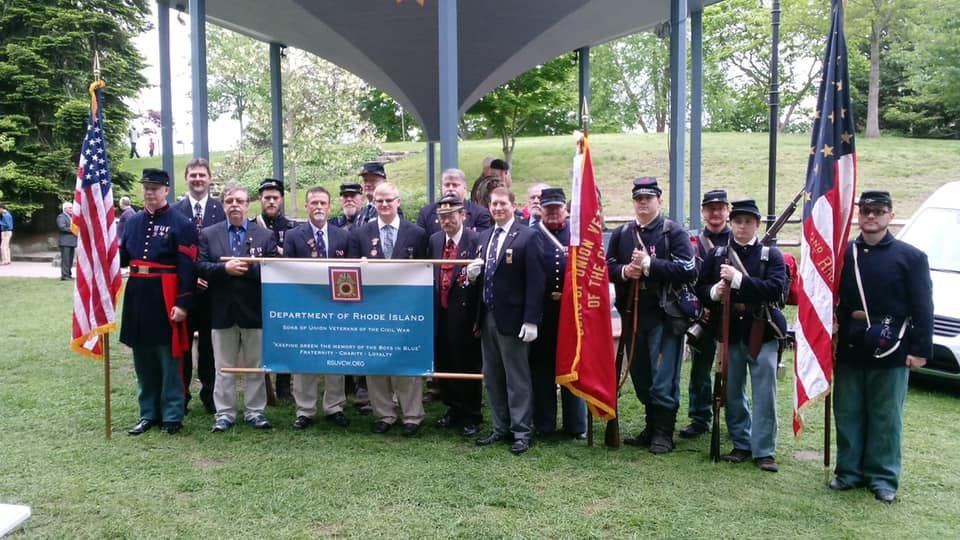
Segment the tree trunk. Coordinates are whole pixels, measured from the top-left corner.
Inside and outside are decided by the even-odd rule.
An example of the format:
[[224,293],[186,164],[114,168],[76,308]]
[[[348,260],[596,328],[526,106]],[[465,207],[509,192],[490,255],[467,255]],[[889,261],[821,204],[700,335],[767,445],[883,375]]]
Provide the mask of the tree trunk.
[[868,138],[880,137],[879,118],[880,65],[880,47],[881,33],[875,25],[871,31],[870,42],[870,64],[866,126],[864,136]]

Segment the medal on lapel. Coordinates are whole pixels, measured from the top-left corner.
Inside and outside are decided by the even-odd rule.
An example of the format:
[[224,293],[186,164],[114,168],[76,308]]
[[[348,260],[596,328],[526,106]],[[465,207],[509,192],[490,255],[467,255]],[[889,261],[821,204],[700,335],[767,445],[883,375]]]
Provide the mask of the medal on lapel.
[[513,249],[508,247],[505,251],[505,260],[506,264],[512,264],[513,262]]

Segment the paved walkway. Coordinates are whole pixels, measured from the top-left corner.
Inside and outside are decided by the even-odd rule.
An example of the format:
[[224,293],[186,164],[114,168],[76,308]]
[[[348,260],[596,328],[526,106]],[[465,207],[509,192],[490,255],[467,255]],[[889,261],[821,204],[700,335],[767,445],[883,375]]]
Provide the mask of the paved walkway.
[[7,277],[30,277],[53,278],[59,279],[60,275],[60,269],[59,265],[55,267],[49,262],[34,262],[14,261],[9,265],[0,265],[0,278]]

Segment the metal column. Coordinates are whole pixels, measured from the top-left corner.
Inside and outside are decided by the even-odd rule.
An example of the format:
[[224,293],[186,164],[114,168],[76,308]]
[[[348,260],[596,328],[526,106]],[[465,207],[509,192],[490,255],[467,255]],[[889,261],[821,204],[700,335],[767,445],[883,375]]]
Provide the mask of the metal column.
[[273,178],[284,181],[283,127],[281,54],[282,46],[276,43],[269,43],[270,80],[271,88],[271,115],[272,137]]
[[697,231],[702,227],[700,210],[701,190],[701,172],[702,150],[701,139],[702,129],[703,85],[703,42],[702,11],[698,10],[691,13],[690,23],[691,27],[691,112],[690,123],[691,127],[690,144],[690,189],[689,204],[690,228]]
[[[441,170],[458,167],[458,151],[457,128],[459,116],[458,111],[458,33],[457,0],[439,0],[438,11],[438,28],[439,120],[439,126],[441,150]],[[435,181],[431,177],[431,188],[427,191],[432,191]]]
[[208,104],[207,81],[205,14],[205,0],[189,0],[191,41],[192,89],[193,149],[193,157],[209,158],[208,135]]
[[436,141],[427,141],[427,167],[426,176],[428,204],[434,203],[436,199]]
[[779,128],[779,86],[778,81],[780,16],[781,12],[779,0],[773,0],[771,8],[772,41],[771,46],[771,66],[769,92],[769,144],[768,167],[768,214],[766,227],[768,231],[777,217],[776,195],[777,155],[777,143]]
[[579,123],[581,131],[586,129],[589,119],[584,117],[589,113],[590,91],[590,47],[577,48],[577,53],[579,72],[578,82],[579,98],[578,102],[579,112]]
[[671,76],[670,105],[670,179],[669,212],[670,218],[680,223],[684,223],[684,167],[686,100],[686,32],[687,0],[671,0],[670,72]]
[[161,136],[161,142],[160,146],[162,167],[170,177],[171,183],[167,198],[170,203],[174,203],[176,196],[176,175],[174,170],[174,154],[172,104],[172,91],[169,27],[170,14],[168,4],[158,0],[157,5],[159,45]]

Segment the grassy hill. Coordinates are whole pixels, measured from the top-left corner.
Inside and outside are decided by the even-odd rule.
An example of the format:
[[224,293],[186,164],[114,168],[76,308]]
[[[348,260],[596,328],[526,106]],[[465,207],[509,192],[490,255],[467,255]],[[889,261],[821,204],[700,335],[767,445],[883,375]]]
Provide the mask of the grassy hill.
[[[947,182],[960,180],[960,141],[942,141],[885,137],[878,139],[857,138],[860,188],[890,189],[900,217],[907,217],[937,187]],[[608,215],[631,215],[630,182],[636,176],[657,176],[667,185],[669,173],[668,140],[666,134],[601,134],[590,137],[596,173]],[[767,158],[768,138],[767,134],[705,133],[703,137],[702,189],[726,188],[733,198],[754,197],[764,210],[767,202]],[[572,136],[522,138],[517,141],[513,164],[515,189],[522,200],[527,186],[542,181],[558,187],[568,188],[574,147]],[[426,201],[426,151],[423,143],[390,143],[382,145],[384,150],[410,152],[405,159],[386,165],[388,176],[400,185],[405,211],[410,215]],[[778,152],[777,196],[778,208],[782,208],[803,187],[810,139],[805,135],[781,135]],[[500,140],[468,140],[460,143],[460,164],[471,181],[478,176],[484,156],[500,156]],[[160,158],[124,160],[120,167],[137,174],[145,167],[160,167]],[[182,194],[182,171],[189,156],[176,156],[175,165]],[[327,187],[336,189],[339,183],[357,177],[345,177],[320,182]],[[215,177],[218,162],[222,162],[227,153],[214,153],[212,157]],[[300,187],[312,185],[309,179],[300,178]],[[685,191],[689,198],[689,184]]]

